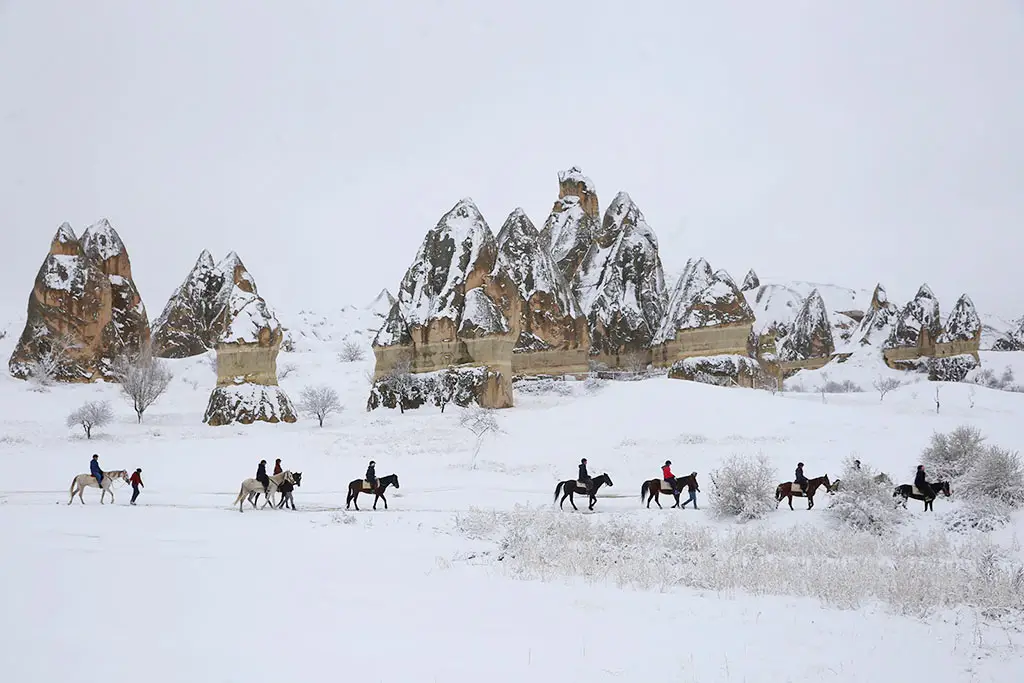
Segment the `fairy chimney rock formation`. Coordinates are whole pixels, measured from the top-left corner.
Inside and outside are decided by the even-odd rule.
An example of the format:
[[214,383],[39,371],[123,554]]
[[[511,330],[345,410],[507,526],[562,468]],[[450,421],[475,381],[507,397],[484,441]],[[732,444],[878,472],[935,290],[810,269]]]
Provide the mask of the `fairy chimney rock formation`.
[[850,349],[855,350],[861,346],[876,346],[884,344],[891,334],[899,316],[899,308],[889,301],[886,290],[881,284],[877,284],[874,290],[869,308],[850,338]]
[[215,347],[216,340],[219,335],[214,326],[217,298],[226,278],[216,268],[212,255],[204,249],[185,280],[173,293],[162,312],[153,325],[153,345],[158,356],[166,358],[185,358],[203,354]]
[[273,423],[296,421],[296,412],[288,396],[278,385],[276,361],[283,335],[283,329],[272,310],[258,293],[254,280],[236,254],[232,251],[215,269],[224,275],[225,281],[218,293],[218,299],[224,303],[224,309],[217,312],[217,318],[224,321],[216,346],[217,370],[217,386],[211,394],[203,421],[212,426],[260,421]]
[[589,334],[586,320],[568,284],[554,260],[542,245],[539,233],[522,208],[516,208],[506,220],[497,237],[497,269],[507,272],[517,287],[522,300],[518,338],[513,352],[512,365],[514,375],[563,374],[582,374],[588,371]]
[[653,340],[655,363],[664,367],[687,357],[746,354],[754,316],[746,299],[729,274],[725,270],[713,271],[707,261],[701,258],[688,260],[685,268],[675,287],[665,315]]
[[518,288],[506,270],[498,265],[496,239],[472,199],[467,198],[460,201],[428,232],[401,283],[396,302],[372,344],[376,359],[375,382],[407,368],[411,373],[429,373],[457,366],[478,366],[487,368],[486,380],[478,389],[476,401],[485,407],[502,408],[512,406],[512,352],[520,334],[522,300]]
[[591,343],[591,354],[611,366],[620,366],[624,355],[650,356],[651,342],[664,316],[668,299],[657,239],[640,210],[627,193],[621,191],[611,203],[572,283],[572,287],[582,310],[588,319]]
[[825,303],[818,290],[814,289],[803,302],[789,333],[778,344],[778,359],[784,362],[805,361],[813,359],[828,359],[835,351],[832,329]]
[[760,288],[760,282],[756,272],[751,268],[747,273],[739,290],[744,292],[754,290]]
[[567,282],[572,281],[591,245],[600,225],[598,197],[593,182],[581,172],[579,168],[574,167],[559,173],[559,195],[540,233],[542,243],[551,255]]
[[922,351],[921,355],[932,355],[929,351],[942,331],[939,302],[929,287],[925,283],[919,289],[916,295],[900,312],[889,338],[886,343],[886,348],[917,348]]
[[28,303],[26,326],[9,362],[10,373],[17,378],[26,379],[35,374],[47,375],[58,381],[73,382],[112,379],[111,367],[117,355],[135,353],[149,341],[150,332],[145,308],[132,279],[128,253],[113,227],[105,219],[88,228],[79,240],[69,224],[63,222],[50,242],[50,250],[38,272]]

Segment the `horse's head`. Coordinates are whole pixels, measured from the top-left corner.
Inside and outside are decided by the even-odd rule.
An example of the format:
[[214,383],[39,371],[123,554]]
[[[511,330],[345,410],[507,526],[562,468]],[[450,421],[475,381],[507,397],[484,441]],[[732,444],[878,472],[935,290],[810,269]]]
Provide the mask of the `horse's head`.
[[399,480],[397,474],[392,474],[391,476],[393,479],[393,484],[396,489],[400,489],[400,485]]
[[830,481],[829,477],[826,473],[821,479],[821,482],[829,493],[833,493],[832,489],[832,485]]
[[295,484],[295,480],[291,471],[285,470],[282,474],[282,480],[291,484]]
[[127,482],[129,481],[129,477],[126,470],[120,470],[116,472],[115,476]]
[[611,479],[609,475],[605,472],[601,476],[606,482],[607,486],[612,487],[613,485],[612,479]]
[[295,487],[296,486],[300,486],[301,484],[302,473],[301,472],[297,472],[293,474],[293,479]]
[[937,490],[942,493],[947,497],[951,497],[951,492],[950,485],[949,481],[941,481],[933,484],[933,489]]

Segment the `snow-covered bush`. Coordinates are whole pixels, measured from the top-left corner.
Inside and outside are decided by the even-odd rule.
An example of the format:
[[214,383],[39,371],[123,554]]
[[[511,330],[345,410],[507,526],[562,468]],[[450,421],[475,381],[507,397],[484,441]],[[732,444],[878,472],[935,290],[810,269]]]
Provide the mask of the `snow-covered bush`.
[[123,394],[131,402],[139,423],[141,423],[144,412],[163,395],[174,377],[164,361],[152,355],[151,350],[145,349],[135,357],[119,356],[113,364],[113,373],[120,385]]
[[708,496],[711,509],[718,517],[735,517],[741,522],[758,519],[775,509],[775,470],[771,467],[767,458],[762,454],[756,457],[732,455],[717,469],[713,471],[709,475],[713,485]]
[[324,420],[330,414],[341,411],[342,407],[337,392],[329,386],[325,385],[318,386],[307,386],[302,390],[297,408],[302,411],[316,418],[322,429]]
[[975,497],[965,501],[963,505],[954,507],[943,515],[943,521],[947,529],[954,532],[965,532],[969,531],[990,532],[1006,525],[1010,521],[1013,508],[997,499],[984,497]]
[[364,359],[365,355],[364,348],[357,342],[349,340],[344,342],[338,355],[338,361],[346,363],[359,361]]
[[67,427],[80,426],[88,439],[91,439],[91,433],[94,428],[106,426],[113,420],[113,412],[108,401],[91,401],[84,404],[67,416],[66,423]]
[[904,518],[895,510],[892,500],[892,488],[875,480],[879,473],[869,466],[863,464],[858,469],[849,458],[839,482],[838,490],[828,508],[828,514],[838,524],[857,530],[879,535],[891,532]]
[[840,381],[828,380],[821,384],[817,389],[818,393],[832,394],[855,393],[863,392],[862,388],[851,380],[848,379]]
[[831,533],[812,533],[799,535],[800,552],[794,553],[794,530],[752,525],[720,529],[686,522],[677,515],[666,516],[659,525],[643,520],[576,515],[518,506],[510,512],[472,510],[458,515],[456,530],[475,540],[491,540],[496,546],[490,555],[495,568],[514,578],[529,580],[577,580],[660,591],[683,587],[729,595],[784,595],[811,598],[829,606],[851,609],[876,602],[887,604],[895,613],[922,616],[947,608],[966,607],[995,618],[1024,609],[1024,570],[1010,554],[979,534],[959,536],[937,531],[924,535],[911,532],[881,537],[840,527]]
[[970,499],[989,498],[1014,508],[1024,506],[1024,467],[1018,453],[993,445],[982,450],[959,481],[959,490],[963,497]]
[[558,380],[547,377],[539,379],[523,379],[515,383],[515,390],[520,393],[536,396],[545,396],[549,395],[562,396],[572,396],[573,392],[573,388],[571,384],[562,380]]
[[985,451],[984,438],[978,429],[969,425],[961,425],[948,434],[933,433],[930,444],[922,453],[921,459],[931,480],[955,480],[962,476],[981,455]]
[[999,376],[990,368],[980,368],[969,374],[965,380],[966,381],[981,385],[992,389],[1015,392],[1024,392],[1024,385],[1016,384],[1014,373],[1011,366],[1006,366]]
[[879,376],[873,383],[873,388],[880,393],[880,402],[884,400],[884,396],[891,391],[901,387],[901,382],[895,378],[889,377],[883,377]]
[[602,390],[607,384],[607,382],[595,377],[588,377],[583,384],[584,393],[591,396],[596,394]]

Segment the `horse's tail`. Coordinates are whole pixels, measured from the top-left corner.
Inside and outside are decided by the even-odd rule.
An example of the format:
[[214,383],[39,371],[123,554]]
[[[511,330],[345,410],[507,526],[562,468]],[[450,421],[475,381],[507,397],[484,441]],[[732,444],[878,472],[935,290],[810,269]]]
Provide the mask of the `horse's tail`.
[[71,483],[71,485],[69,489],[69,494],[73,494],[77,481],[78,477],[77,474],[73,479]]
[[233,504],[237,504],[241,502],[245,495],[245,487],[244,482],[240,487],[239,493]]
[[556,487],[554,494],[554,496],[553,501],[557,501],[558,496],[561,492],[564,482],[559,482]]
[[647,489],[647,482],[643,482],[641,488],[641,492],[640,497],[642,503],[644,499]]
[[775,497],[777,501],[781,501],[782,497],[782,486],[781,484],[777,486],[775,493]]

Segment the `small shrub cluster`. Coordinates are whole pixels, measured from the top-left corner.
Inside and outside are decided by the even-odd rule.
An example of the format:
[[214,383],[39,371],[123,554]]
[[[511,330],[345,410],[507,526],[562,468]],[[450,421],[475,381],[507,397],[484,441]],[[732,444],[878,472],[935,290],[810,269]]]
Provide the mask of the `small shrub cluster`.
[[776,508],[775,493],[775,472],[764,455],[754,457],[734,455],[725,460],[721,466],[709,474],[712,484],[709,494],[709,506],[717,517],[735,517],[738,521],[743,522],[761,518]]
[[461,407],[465,407],[477,401],[487,382],[493,378],[494,373],[483,367],[455,368],[431,373],[413,374],[403,367],[373,382],[366,410],[373,410],[382,406],[390,409],[399,408],[402,413],[409,409],[414,409],[430,403],[444,410],[449,403],[454,403]]
[[816,390],[817,393],[835,394],[854,393],[861,393],[863,389],[851,380],[847,379],[846,380],[838,381],[829,380],[822,383]]
[[836,483],[837,490],[828,509],[829,516],[841,526],[877,535],[883,535],[892,531],[902,522],[903,518],[894,507],[892,500],[892,487],[875,479],[880,474],[868,465],[862,464],[858,469],[851,459],[847,459],[841,478]]
[[515,391],[523,394],[532,395],[572,396],[574,392],[573,384],[566,381],[552,378],[542,378],[538,379],[525,379],[515,382],[514,387]]
[[1004,391],[1017,392],[1024,392],[1024,386],[1016,383],[1013,371],[1010,366],[1006,366],[1001,374],[997,375],[991,368],[981,368],[966,378],[966,381],[993,389]]

